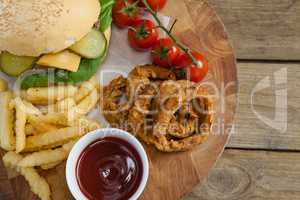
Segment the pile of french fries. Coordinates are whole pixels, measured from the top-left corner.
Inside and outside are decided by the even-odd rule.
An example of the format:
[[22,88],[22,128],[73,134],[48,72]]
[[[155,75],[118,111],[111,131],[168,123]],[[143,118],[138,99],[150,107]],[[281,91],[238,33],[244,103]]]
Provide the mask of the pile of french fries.
[[31,88],[25,91],[16,92],[8,91],[7,83],[0,78],[0,147],[8,152],[3,157],[4,166],[15,170],[25,177],[29,184],[32,191],[43,200],[47,200],[51,199],[51,191],[49,186],[45,179],[37,173],[37,168],[47,170],[55,167],[64,161],[67,157],[72,147],[79,138],[89,132],[100,128],[100,124],[93,120],[87,118],[87,114],[95,107],[100,97],[99,87],[95,77],[77,87],[73,85],[55,86],[40,88]]

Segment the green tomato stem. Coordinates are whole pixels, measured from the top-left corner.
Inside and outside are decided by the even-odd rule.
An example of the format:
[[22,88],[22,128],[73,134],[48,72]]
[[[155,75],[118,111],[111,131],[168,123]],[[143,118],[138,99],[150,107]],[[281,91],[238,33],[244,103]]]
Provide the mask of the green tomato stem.
[[171,34],[174,27],[177,22],[177,19],[175,19],[169,30],[170,35]]
[[158,17],[156,12],[152,10],[147,1],[148,0],[142,0],[142,1],[146,7],[147,11],[151,14],[157,23],[158,25],[157,27],[161,28],[170,38],[177,46],[189,56],[191,60],[194,65],[199,66],[199,64],[195,58],[192,54],[192,51],[187,47],[180,42],[178,40],[171,32],[173,28],[174,24],[169,31],[166,27],[165,28],[162,24],[159,18]]

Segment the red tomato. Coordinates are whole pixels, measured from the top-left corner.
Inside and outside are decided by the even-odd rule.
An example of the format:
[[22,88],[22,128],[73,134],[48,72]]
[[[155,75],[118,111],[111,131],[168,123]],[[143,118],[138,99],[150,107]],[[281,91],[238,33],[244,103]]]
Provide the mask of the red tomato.
[[174,61],[180,54],[180,50],[173,42],[170,38],[161,38],[163,39],[159,39],[153,47],[151,54],[153,63],[160,66],[165,67],[171,67]]
[[204,68],[204,69],[196,67],[189,67],[186,69],[187,73],[187,78],[192,81],[197,83],[198,82],[202,81],[204,79],[208,72],[208,68]]
[[121,28],[124,28],[131,25],[136,21],[140,19],[140,8],[137,7],[137,3],[132,0],[117,0],[113,7],[112,13],[113,20],[116,25]]
[[[152,10],[157,11],[162,9],[165,5],[167,0],[147,0],[147,2],[151,8]],[[139,6],[144,7],[145,7],[144,2],[143,4],[142,0],[140,0],[139,5]]]
[[207,74],[208,72],[208,62],[204,57],[204,56],[197,52],[193,51],[192,54],[198,63],[198,65],[193,64],[192,60],[191,59],[188,55],[189,54],[184,54],[178,57],[179,58],[175,60],[175,65],[180,68],[185,68],[186,72],[186,75],[188,79],[195,82],[199,82],[202,81]]
[[146,19],[142,19],[137,21],[129,28],[128,33],[128,39],[131,46],[137,50],[144,50],[153,47],[156,42],[158,38],[158,33],[155,27],[155,24],[151,21]]

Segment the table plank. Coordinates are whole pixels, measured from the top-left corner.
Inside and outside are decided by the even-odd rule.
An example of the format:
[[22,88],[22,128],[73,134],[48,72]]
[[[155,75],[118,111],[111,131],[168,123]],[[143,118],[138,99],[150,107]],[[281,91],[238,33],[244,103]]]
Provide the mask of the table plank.
[[255,59],[296,60],[300,60],[300,11],[300,1],[296,0],[214,0],[208,0],[216,9],[217,12],[224,22],[234,45],[238,58],[243,59]]
[[[235,123],[235,130],[228,145],[228,147],[240,148],[286,150],[300,150],[300,137],[299,133],[300,127],[300,81],[300,63],[283,63],[279,64],[271,63],[238,63],[239,95],[239,107],[237,111]],[[277,110],[279,118],[275,124],[275,128],[273,128],[264,123],[254,112],[251,106],[251,93],[256,85],[263,79],[269,76],[272,86],[255,93],[253,100],[254,109],[260,116],[264,116],[271,119],[274,119],[276,105],[276,95],[279,103]],[[287,88],[287,119],[284,119],[284,113],[286,109],[283,105],[285,97],[283,93],[279,95],[280,91],[284,93],[284,88]],[[276,128],[283,128],[287,123],[287,127],[286,131],[280,132],[280,130],[276,130]],[[275,86],[274,76],[277,72],[278,80],[277,79],[278,84]],[[287,77],[285,74],[285,70],[287,70]],[[275,91],[277,91],[277,96]]]
[[262,199],[266,200],[270,199],[278,199],[282,200],[299,199],[300,193],[300,160],[299,153],[268,152],[264,151],[225,150],[225,152],[203,185],[195,188],[192,193],[186,195],[182,200],[228,200],[241,199],[245,200]]
[[[2,161],[0,161],[0,200],[13,200],[14,198],[13,191],[10,183],[8,179],[6,178],[8,178],[5,167],[4,166]],[[1,159],[3,155],[0,151],[0,157]]]

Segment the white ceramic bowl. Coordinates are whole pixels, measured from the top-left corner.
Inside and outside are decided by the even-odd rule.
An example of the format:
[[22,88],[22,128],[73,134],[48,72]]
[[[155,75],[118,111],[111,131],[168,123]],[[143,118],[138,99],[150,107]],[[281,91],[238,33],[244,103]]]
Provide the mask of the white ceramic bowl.
[[133,136],[129,133],[125,131],[119,129],[109,128],[99,129],[89,133],[80,139],[74,146],[69,154],[66,166],[66,178],[69,189],[76,200],[87,200],[86,196],[82,193],[78,184],[76,176],[76,168],[78,159],[82,152],[88,145],[97,140],[102,138],[109,137],[114,137],[122,139],[126,141],[130,144],[136,149],[140,156],[143,164],[143,174],[142,179],[140,185],[137,190],[132,196],[129,200],[137,200],[142,193],[146,185],[148,179],[149,171],[149,167],[147,155],[143,147],[139,141]]

